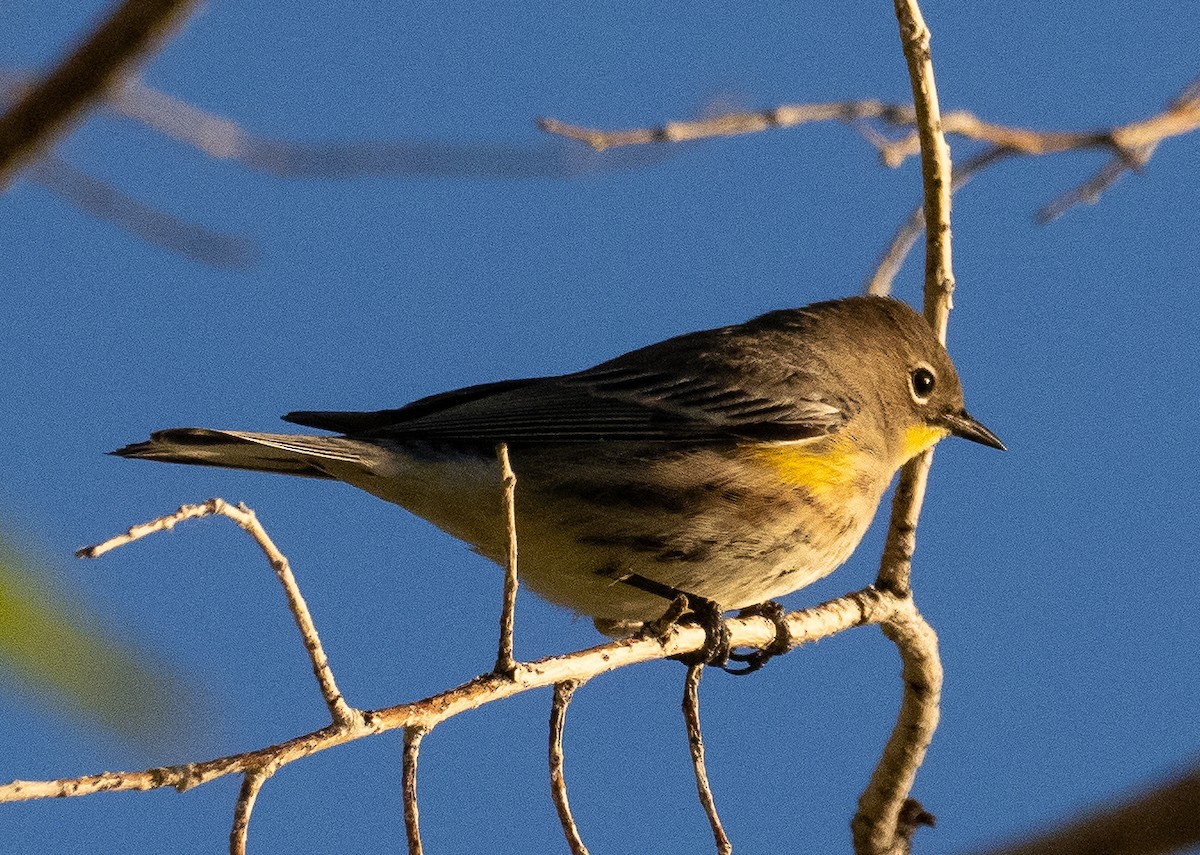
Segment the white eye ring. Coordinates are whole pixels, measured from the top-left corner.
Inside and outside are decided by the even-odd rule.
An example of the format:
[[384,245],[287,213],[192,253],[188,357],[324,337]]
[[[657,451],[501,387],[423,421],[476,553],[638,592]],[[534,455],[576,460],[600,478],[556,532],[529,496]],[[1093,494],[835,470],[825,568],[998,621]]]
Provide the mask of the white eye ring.
[[936,384],[936,375],[931,366],[923,363],[915,368],[910,372],[909,379],[910,392],[914,400],[919,404],[924,404],[928,402],[934,391]]

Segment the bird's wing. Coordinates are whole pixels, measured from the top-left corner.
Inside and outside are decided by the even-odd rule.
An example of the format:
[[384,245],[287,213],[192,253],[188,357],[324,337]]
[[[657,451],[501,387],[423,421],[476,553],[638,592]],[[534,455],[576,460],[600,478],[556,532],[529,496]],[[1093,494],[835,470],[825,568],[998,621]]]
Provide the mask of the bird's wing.
[[[297,412],[284,417],[292,423],[342,432],[362,439],[419,440],[455,443],[559,443],[626,440],[685,442],[715,442],[745,439],[793,441],[816,438],[837,431],[850,415],[848,404],[813,392],[795,397],[745,391],[720,382],[703,371],[656,370],[612,362],[574,375],[486,384],[422,399],[401,409],[366,413]],[[797,383],[796,389],[813,388],[815,384]]]

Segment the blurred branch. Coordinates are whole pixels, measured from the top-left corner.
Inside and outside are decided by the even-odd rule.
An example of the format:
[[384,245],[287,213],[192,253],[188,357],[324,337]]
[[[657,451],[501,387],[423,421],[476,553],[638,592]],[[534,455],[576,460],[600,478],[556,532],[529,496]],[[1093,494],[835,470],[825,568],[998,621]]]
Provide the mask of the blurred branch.
[[63,132],[88,104],[100,96],[132,65],[155,48],[194,5],[194,0],[125,0],[106,21],[94,30],[56,69],[26,92],[0,119],[0,192],[6,187],[14,174],[41,150],[48,149],[56,136]]
[[[215,158],[232,160],[248,168],[286,178],[321,178],[427,176],[447,178],[558,179],[650,166],[671,156],[667,147],[647,147],[647,143],[692,141],[833,120],[849,125],[877,148],[884,163],[895,168],[920,150],[915,108],[872,100],[785,105],[757,112],[732,113],[692,122],[671,122],[657,128],[611,131],[582,127],[547,118],[536,120],[543,131],[588,144],[593,150],[481,143],[457,144],[428,140],[386,140],[351,143],[307,143],[262,137],[248,133],[236,123],[145,85],[131,74],[108,88],[106,105],[133,120]],[[971,175],[1010,155],[1035,156],[1098,148],[1110,149],[1114,156],[1094,177],[1051,201],[1036,214],[1038,222],[1050,222],[1075,205],[1095,202],[1128,170],[1143,167],[1163,139],[1189,133],[1200,127],[1200,86],[1195,82],[1158,115],[1122,126],[1096,131],[1041,131],[986,122],[967,111],[952,111],[942,116],[943,131],[990,144]],[[251,241],[216,233],[154,210],[55,158],[30,173],[33,178],[93,216],[110,221],[143,239],[211,265],[244,268],[255,263],[256,249]],[[885,293],[915,240],[916,217],[908,218],[867,286],[870,293]],[[0,69],[0,81],[11,88],[25,88],[22,75]],[[888,138],[875,124],[907,131],[901,138]]]
[[1159,855],[1163,853],[1180,852],[1200,845],[1200,766],[1194,766],[1180,777],[1167,781],[1144,794],[1121,802],[1105,809],[1097,810],[1038,836],[1007,846],[986,850],[978,855]]
[[107,183],[89,175],[50,152],[29,166],[26,174],[29,178],[82,211],[98,219],[109,222],[146,242],[178,253],[195,261],[222,268],[245,269],[255,265],[258,255],[257,245],[249,239],[217,232],[150,207]]
[[[894,280],[911,250],[925,229],[924,205],[918,205],[900,226],[864,289],[867,294],[882,296],[890,294]],[[991,146],[953,169],[952,192],[956,191],[967,184],[974,176],[989,166],[1010,155],[1011,151],[999,146]]]
[[416,176],[455,179],[479,178],[517,180],[535,178],[563,179],[655,165],[673,156],[668,150],[631,151],[618,156],[601,156],[573,146],[546,144],[535,146],[480,142],[463,144],[421,139],[378,140],[358,142],[303,142],[267,137],[250,133],[233,120],[210,112],[146,85],[134,75],[110,92],[108,107],[122,115],[209,156],[232,161],[244,167],[281,178],[340,179],[365,176],[388,177]]

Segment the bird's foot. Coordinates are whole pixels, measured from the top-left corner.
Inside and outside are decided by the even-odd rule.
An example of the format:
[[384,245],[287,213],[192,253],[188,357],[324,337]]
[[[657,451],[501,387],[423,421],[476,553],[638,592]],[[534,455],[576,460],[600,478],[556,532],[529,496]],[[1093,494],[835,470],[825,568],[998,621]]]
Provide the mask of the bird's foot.
[[705,642],[698,650],[672,658],[691,664],[704,664],[724,668],[729,660],[730,650],[730,634],[720,605],[709,599],[683,591],[637,574],[630,574],[619,579],[623,583],[670,601],[670,605],[661,617],[645,624],[642,632],[663,640],[674,625],[685,622],[698,624],[705,630]]
[[742,676],[752,673],[762,668],[769,660],[790,650],[790,633],[786,619],[786,612],[778,602],[770,600],[765,602],[742,609],[738,612],[738,617],[746,617],[759,616],[768,618],[775,625],[775,638],[767,647],[746,653],[731,652],[728,657],[731,661],[742,663],[742,667],[732,667],[727,664],[722,666],[727,673]]

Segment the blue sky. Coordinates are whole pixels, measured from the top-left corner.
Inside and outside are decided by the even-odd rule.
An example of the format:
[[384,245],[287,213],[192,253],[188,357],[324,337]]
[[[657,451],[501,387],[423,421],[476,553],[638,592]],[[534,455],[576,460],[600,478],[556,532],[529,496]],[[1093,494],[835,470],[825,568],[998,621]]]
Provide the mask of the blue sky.
[[[103,452],[176,424],[271,430],[289,409],[382,409],[469,383],[574,370],[666,336],[855,292],[920,191],[916,162],[889,172],[854,132],[831,124],[594,161],[533,129],[535,115],[621,128],[696,116],[712,106],[910,97],[890,4],[859,4],[837,16],[780,4],[595,5],[567,12],[557,4],[297,4],[272,15],[253,5],[208,3],[143,73],[146,83],[270,138],[315,143],[386,141],[435,144],[443,165],[482,152],[500,174],[282,178],[215,160],[112,114],[95,115],[55,149],[64,160],[160,211],[254,243],[256,264],[225,270],[182,257],[84,214],[31,180],[18,180],[0,204],[4,309],[0,314],[0,503],[6,524],[44,557],[53,582],[123,638],[194,683],[199,730],[164,747],[132,746],[6,681],[0,697],[0,778],[41,778],[208,758],[284,739],[324,724],[325,712],[274,579],[248,540],[226,521],[198,522],[85,565],[71,560],[73,549],[212,494],[249,503],[293,562],[345,694],[363,708],[418,698],[468,679],[492,664],[500,573],[463,546],[396,508],[340,485],[116,460]],[[1200,241],[1197,137],[1167,141],[1143,173],[1045,228],[1031,213],[1104,162],[1101,153],[1002,163],[955,200],[956,304],[949,337],[972,411],[1009,444],[1005,455],[959,441],[938,449],[913,574],[919,605],[939,631],[947,674],[942,725],[914,791],[940,822],[919,835],[923,851],[952,852],[1022,832],[1179,768],[1200,746],[1196,631],[1200,422],[1197,418]],[[796,652],[749,679],[707,674],[701,696],[715,798],[738,852],[848,851],[847,821],[896,713],[898,658],[877,630],[868,627]],[[1154,114],[1196,74],[1196,12],[1185,4],[1047,3],[926,3],[942,104],[997,121],[1043,128],[1092,128]],[[661,662],[598,679],[578,692],[567,723],[568,781],[585,842],[598,853],[707,851],[711,837],[695,797],[678,703],[684,669]],[[545,790],[547,692],[476,711],[439,727],[423,744],[420,787],[426,846],[433,853],[566,851]],[[285,769],[264,788],[251,827],[252,852],[401,850],[398,733],[328,752]],[[238,783],[233,778],[185,793],[122,794],[2,807],[6,851],[214,852],[223,848]],[[101,4],[53,2],[6,6],[2,64],[44,69],[85,29]],[[525,596],[518,605],[517,654],[528,659],[596,643],[592,625]],[[844,569],[786,602],[796,608],[860,587],[873,578],[882,532],[879,524]],[[571,163],[572,175],[519,176],[503,164]],[[901,274],[898,296],[919,295],[920,259]]]

